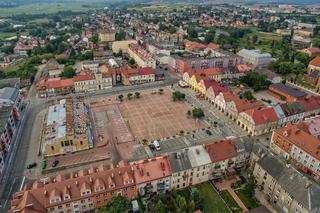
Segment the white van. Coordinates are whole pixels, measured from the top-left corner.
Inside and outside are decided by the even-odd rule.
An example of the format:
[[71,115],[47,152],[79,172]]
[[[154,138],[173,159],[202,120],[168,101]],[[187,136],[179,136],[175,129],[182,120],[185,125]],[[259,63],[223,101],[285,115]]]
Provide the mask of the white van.
[[152,142],[154,143],[153,144],[156,150],[159,151],[161,150],[159,142],[156,140]]

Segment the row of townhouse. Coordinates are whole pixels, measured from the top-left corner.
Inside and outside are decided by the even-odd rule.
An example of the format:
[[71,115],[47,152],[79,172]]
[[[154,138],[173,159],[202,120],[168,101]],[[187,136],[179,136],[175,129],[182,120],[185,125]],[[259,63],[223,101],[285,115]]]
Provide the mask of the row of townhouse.
[[143,47],[138,44],[136,44],[132,43],[128,45],[128,55],[133,59],[134,59],[138,66],[143,68],[148,67],[152,67],[154,70],[156,67],[156,61],[151,54],[146,51]]
[[244,69],[244,71],[236,69],[230,69],[232,70],[224,69],[222,70],[218,68],[209,68],[207,69],[195,69],[187,70],[187,71],[183,73],[182,77],[184,81],[188,82],[190,81],[196,84],[197,82],[197,78],[204,78],[212,79],[216,81],[220,82],[226,79],[237,79],[241,77],[246,75],[246,71]]
[[262,193],[262,197],[269,202],[269,204],[273,206],[277,212],[286,213],[316,213],[320,212],[320,201],[319,197],[320,191],[320,185],[298,171],[279,156],[269,153],[271,154],[266,154],[256,161],[253,167],[253,174],[255,178],[258,190]]
[[6,87],[0,90],[0,174],[2,173],[6,163],[8,155],[12,146],[13,139],[15,134],[16,134],[17,126],[21,116],[20,115],[23,105],[23,97],[20,92],[17,88]]
[[275,152],[282,156],[304,172],[308,174],[313,177],[316,181],[320,181],[320,117],[317,117],[300,122],[296,124],[289,124],[282,128],[277,129],[273,133],[270,146]]
[[84,67],[80,73],[72,78],[67,79],[55,78],[48,78],[40,79],[36,84],[38,96],[42,98],[55,96],[60,95],[65,95],[76,92],[77,93],[83,93],[102,90],[108,89],[119,83],[126,85],[132,85],[153,82],[156,80],[155,70],[151,67],[131,69],[132,68],[110,68],[105,72],[101,72],[99,68],[94,71],[87,67]]
[[189,70],[196,69],[209,69],[213,68],[226,69],[230,69],[234,68],[238,65],[243,64],[242,62],[242,58],[239,56],[229,53],[223,52],[219,49],[214,49],[216,50],[211,50],[211,55],[213,56],[207,57],[201,57],[188,54],[189,55],[173,55],[168,58],[168,65],[169,69],[173,70],[182,74]]
[[112,197],[121,195],[131,200],[136,198],[138,194],[146,196],[152,193],[160,193],[168,191],[172,189],[179,189],[195,185],[213,179],[220,179],[227,175],[232,175],[237,170],[246,167],[249,162],[252,144],[248,137],[239,139],[219,141],[209,143],[204,146],[199,145],[182,150],[178,152],[152,158],[140,160],[128,163],[120,160],[119,165],[115,166],[111,164],[108,168],[102,165],[97,168],[92,168],[71,173],[65,175],[61,174],[34,182],[31,187],[24,186],[23,190],[14,194],[9,212],[32,212],[36,210],[40,212],[85,212],[92,211],[101,207],[111,201]]
[[278,127],[284,126],[286,123],[297,122],[307,117],[314,116],[320,114],[320,96],[308,96],[293,102],[275,105],[276,106],[267,107],[262,101],[249,101],[245,99],[241,99],[226,87],[210,77],[210,75],[205,75],[201,72],[195,72],[191,77],[186,72],[183,76],[183,79],[188,86],[204,97],[218,109],[244,129],[251,135],[261,135],[272,131]]

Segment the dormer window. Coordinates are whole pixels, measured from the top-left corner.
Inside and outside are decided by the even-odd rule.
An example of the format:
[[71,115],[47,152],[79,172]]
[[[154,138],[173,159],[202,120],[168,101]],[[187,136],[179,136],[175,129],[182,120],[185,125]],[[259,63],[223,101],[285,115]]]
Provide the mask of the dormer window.
[[113,184],[109,184],[109,188],[114,188],[116,186]]
[[62,201],[61,200],[61,198],[59,197],[55,197],[50,199],[50,203],[54,203]]
[[81,196],[90,195],[91,194],[91,190],[85,190],[87,191],[82,191],[81,194]]
[[105,190],[106,189],[102,186],[98,187],[95,189],[95,192],[100,192]]
[[64,196],[64,200],[66,200],[70,199],[70,195],[69,194],[65,194]]

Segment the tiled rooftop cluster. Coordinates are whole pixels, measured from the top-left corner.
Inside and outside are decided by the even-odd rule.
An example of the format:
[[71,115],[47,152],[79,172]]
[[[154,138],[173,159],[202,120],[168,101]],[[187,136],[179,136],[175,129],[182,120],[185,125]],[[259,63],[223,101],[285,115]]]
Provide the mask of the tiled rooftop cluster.
[[129,44],[129,48],[134,52],[144,61],[153,60],[153,58],[151,54],[149,53],[142,47],[138,44],[137,44],[131,43],[133,44]]

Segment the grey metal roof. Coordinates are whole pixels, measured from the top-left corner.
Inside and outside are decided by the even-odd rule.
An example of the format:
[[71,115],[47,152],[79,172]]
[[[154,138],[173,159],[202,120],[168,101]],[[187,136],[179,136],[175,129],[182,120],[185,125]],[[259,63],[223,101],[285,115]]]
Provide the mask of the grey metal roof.
[[183,150],[180,151],[175,153],[173,153],[169,154],[168,157],[173,174],[174,173],[190,169],[192,168],[191,162],[190,162],[187,151]]
[[307,95],[306,93],[300,90],[289,86],[281,83],[275,83],[270,86],[270,88],[273,88],[285,93],[293,97],[300,98],[298,97],[303,97]]
[[258,164],[274,178],[277,180],[279,185],[291,196],[297,201],[305,208],[311,212],[320,213],[320,201],[319,197],[320,193],[320,185],[310,179],[299,172],[295,169],[290,166],[288,166],[284,160],[272,154],[269,154],[263,158],[258,161]]
[[0,89],[0,99],[7,99],[13,101],[11,102],[15,102],[19,94],[19,90],[15,88],[10,87],[6,87],[2,89]]
[[232,139],[233,144],[236,146],[237,152],[238,154],[245,153],[251,153],[251,152],[253,148],[253,141],[247,136],[244,137]]

